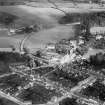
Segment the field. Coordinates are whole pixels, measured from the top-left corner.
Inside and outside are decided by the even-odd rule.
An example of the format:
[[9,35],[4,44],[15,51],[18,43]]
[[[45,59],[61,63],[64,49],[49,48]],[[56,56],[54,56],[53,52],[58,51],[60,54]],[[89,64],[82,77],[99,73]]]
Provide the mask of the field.
[[[0,7],[0,12],[6,12],[6,13],[14,15],[18,17],[14,22],[16,25],[16,27],[28,26],[31,25],[36,24],[42,29],[37,33],[31,33],[30,35],[31,37],[25,42],[25,46],[31,49],[33,48],[38,49],[36,48],[41,48],[45,47],[45,44],[49,42],[56,42],[64,38],[68,38],[67,39],[75,36],[75,28],[76,30],[75,24],[69,25],[62,25],[58,23],[59,19],[63,16],[64,16],[64,13],[56,9],[51,8],[47,8],[37,7],[37,8],[30,6],[23,5],[19,5],[17,6],[6,6]],[[24,36],[24,34],[15,36],[12,36],[8,37],[7,32],[0,32],[0,37],[1,35],[0,42],[0,47],[11,47],[9,46],[13,45],[15,46],[18,51],[19,49],[19,43],[22,39]],[[65,10],[67,12],[74,13],[78,13],[82,14],[85,13],[89,13],[99,11],[105,11],[102,9],[83,9],[79,7],[80,8],[67,8],[66,6],[61,9]]]
[[5,99],[1,97],[0,98],[0,105],[19,105],[9,100]]

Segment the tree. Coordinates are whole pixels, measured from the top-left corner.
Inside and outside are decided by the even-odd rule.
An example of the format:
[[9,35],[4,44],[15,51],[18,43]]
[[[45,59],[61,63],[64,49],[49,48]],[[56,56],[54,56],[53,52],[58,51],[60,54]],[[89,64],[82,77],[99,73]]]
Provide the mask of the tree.
[[76,99],[70,98],[68,97],[59,102],[59,105],[77,105]]
[[4,103],[3,99],[0,99],[0,105],[4,105]]
[[92,2],[97,4],[100,3],[101,0],[91,0]]
[[42,52],[39,50],[35,52],[37,53],[35,54],[37,57],[41,57],[42,56]]
[[13,53],[16,49],[14,45],[10,45],[10,48],[12,49]]

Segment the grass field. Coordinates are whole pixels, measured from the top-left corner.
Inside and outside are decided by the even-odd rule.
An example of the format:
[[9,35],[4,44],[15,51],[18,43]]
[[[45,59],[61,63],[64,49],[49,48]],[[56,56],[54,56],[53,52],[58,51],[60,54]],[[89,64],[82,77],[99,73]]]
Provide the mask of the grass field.
[[[56,9],[50,8],[45,8],[37,7],[37,8],[29,6],[23,5],[20,5],[16,6],[1,6],[0,8],[0,12],[5,12],[16,16],[20,19],[15,20],[15,23],[18,24],[19,27],[28,25],[37,24],[41,27],[41,30],[37,33],[31,33],[31,37],[29,38],[25,44],[25,46],[29,47],[30,48],[39,48],[44,47],[46,43],[51,42],[56,42],[64,38],[68,38],[67,39],[75,36],[75,28],[72,24],[72,26],[68,25],[62,25],[58,23],[58,21],[60,18],[60,17],[64,16],[64,13]],[[23,37],[23,35],[20,35],[8,37],[6,33],[4,32],[5,33],[0,32],[0,37],[1,35],[0,42],[0,47],[2,47],[6,46],[10,47],[11,44],[17,47],[18,50],[18,44],[17,44]],[[81,8],[69,8],[65,6],[65,7],[61,8],[67,12],[74,13],[80,13],[80,14],[93,12],[100,11],[104,11],[104,9],[90,9],[84,8],[84,10],[81,6]]]

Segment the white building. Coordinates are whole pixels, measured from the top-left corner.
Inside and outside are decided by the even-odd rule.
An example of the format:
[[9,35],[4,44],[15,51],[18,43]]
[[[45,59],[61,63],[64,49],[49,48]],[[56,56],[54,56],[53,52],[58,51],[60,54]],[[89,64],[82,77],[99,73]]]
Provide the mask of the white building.
[[105,34],[105,27],[91,27],[90,29],[90,33],[93,34]]
[[55,48],[55,44],[51,43],[51,44],[46,45],[46,49],[49,50],[54,50]]

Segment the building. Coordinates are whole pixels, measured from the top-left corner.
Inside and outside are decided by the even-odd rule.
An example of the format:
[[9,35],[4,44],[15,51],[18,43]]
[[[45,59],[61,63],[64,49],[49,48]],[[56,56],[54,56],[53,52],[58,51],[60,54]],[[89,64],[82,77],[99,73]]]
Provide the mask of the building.
[[50,50],[55,50],[55,44],[53,43],[48,43],[46,46],[46,50],[52,51]]
[[105,27],[101,27],[95,26],[97,27],[91,27],[90,29],[90,33],[93,35],[99,34],[100,36],[100,34],[103,35],[105,34]]

